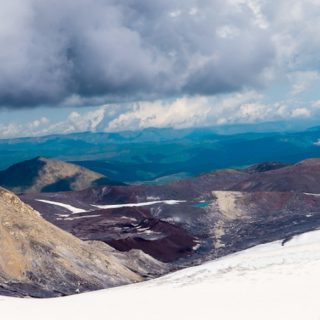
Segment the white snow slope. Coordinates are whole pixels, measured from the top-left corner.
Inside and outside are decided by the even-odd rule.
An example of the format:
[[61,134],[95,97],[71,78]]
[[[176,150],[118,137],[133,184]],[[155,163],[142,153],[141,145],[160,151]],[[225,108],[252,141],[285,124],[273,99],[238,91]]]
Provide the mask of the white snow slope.
[[0,297],[0,309],[1,319],[16,320],[44,320],[88,320],[97,319],[120,320],[124,319],[155,320],[173,319],[196,320],[232,319],[305,320],[320,320],[320,305],[319,301],[320,281],[320,231],[315,231],[296,237],[282,246],[280,241],[258,246],[200,266],[186,269],[155,280],[123,287],[63,298],[41,300]]
[[177,204],[187,202],[183,200],[160,200],[156,201],[153,201],[137,203],[120,204],[112,205],[91,205],[100,209],[111,209],[129,207],[137,207],[150,206],[155,204],[159,204],[163,203],[169,205],[175,205]]
[[58,206],[68,209],[70,211],[75,214],[79,213],[88,212],[80,208],[77,208],[73,206],[66,204],[58,202],[46,200],[38,199],[35,200],[41,202]]
[[[137,203],[118,204],[108,205],[90,205],[93,207],[101,209],[113,209],[120,208],[133,207],[137,207],[150,206],[156,204],[161,204],[161,203],[169,205],[174,205],[186,202],[185,200],[160,200],[156,201],[153,201]],[[69,210],[70,211],[74,214],[86,212],[90,212],[88,210],[80,209],[82,208],[77,208],[71,205],[62,203],[60,202],[52,201],[40,199],[36,199],[36,201],[42,202],[44,203],[62,207]]]

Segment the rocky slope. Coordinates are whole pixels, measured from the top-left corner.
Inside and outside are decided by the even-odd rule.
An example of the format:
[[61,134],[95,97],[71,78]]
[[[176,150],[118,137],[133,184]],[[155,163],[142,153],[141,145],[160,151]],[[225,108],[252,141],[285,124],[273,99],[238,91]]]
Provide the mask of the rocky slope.
[[286,166],[280,169],[263,172],[254,172],[240,182],[235,184],[231,187],[233,190],[250,191],[275,191],[290,192],[294,191],[297,192],[320,193],[320,158],[311,158],[292,165]]
[[169,264],[171,268],[180,268],[187,265],[195,264],[259,244],[280,239],[288,239],[297,234],[320,228],[320,183],[320,159],[309,159],[294,165],[265,164],[252,167],[248,170],[224,170],[181,181],[165,186],[104,186],[76,192],[37,194],[24,195],[23,199],[42,214],[44,218],[84,240],[101,240],[115,248],[124,252],[133,248],[142,250],[157,259]]
[[142,277],[129,269],[115,256],[107,245],[102,244],[86,243],[75,237],[57,228],[40,217],[39,213],[24,203],[17,197],[4,189],[0,189],[0,293],[9,295],[43,297],[66,295],[141,281]]
[[57,160],[39,157],[16,164],[3,171],[0,171],[0,186],[4,187],[16,193],[53,192],[76,190],[81,190],[90,187],[101,185],[115,184],[115,183],[103,175],[76,165]]

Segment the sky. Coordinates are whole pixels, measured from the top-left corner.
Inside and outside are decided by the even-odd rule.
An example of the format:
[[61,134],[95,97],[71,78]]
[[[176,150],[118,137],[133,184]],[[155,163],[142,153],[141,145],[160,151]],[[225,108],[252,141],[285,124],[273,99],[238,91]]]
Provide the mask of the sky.
[[149,127],[169,127],[180,128],[274,121],[309,122],[317,123],[320,118],[320,37],[320,0],[314,0],[135,0],[9,0],[0,0],[0,138],[41,135],[85,131],[108,131],[137,130]]

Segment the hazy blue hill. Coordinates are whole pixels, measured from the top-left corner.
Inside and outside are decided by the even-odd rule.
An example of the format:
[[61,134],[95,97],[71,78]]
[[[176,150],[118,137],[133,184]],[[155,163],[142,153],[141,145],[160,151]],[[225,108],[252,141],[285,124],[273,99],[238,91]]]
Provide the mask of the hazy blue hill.
[[52,157],[79,164],[92,170],[103,174],[117,181],[135,182],[156,180],[156,182],[196,175],[221,168],[238,168],[261,162],[272,161],[291,163],[312,157],[320,157],[320,146],[316,144],[320,136],[320,127],[313,127],[312,129],[299,132],[258,132],[223,135],[216,133],[217,128],[204,128],[176,130],[171,128],[158,129],[152,128],[139,131],[132,131],[113,133],[93,133],[89,132],[65,135],[58,135],[36,138],[25,138],[5,140],[0,140],[0,169],[4,169],[15,163],[39,156]]

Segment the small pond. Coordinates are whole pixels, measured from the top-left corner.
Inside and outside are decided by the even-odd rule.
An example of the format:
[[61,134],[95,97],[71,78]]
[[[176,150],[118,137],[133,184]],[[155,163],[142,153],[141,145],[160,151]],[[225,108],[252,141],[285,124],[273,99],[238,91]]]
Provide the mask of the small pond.
[[198,208],[203,208],[208,207],[210,203],[206,201],[202,201],[198,203],[195,203],[191,206]]

